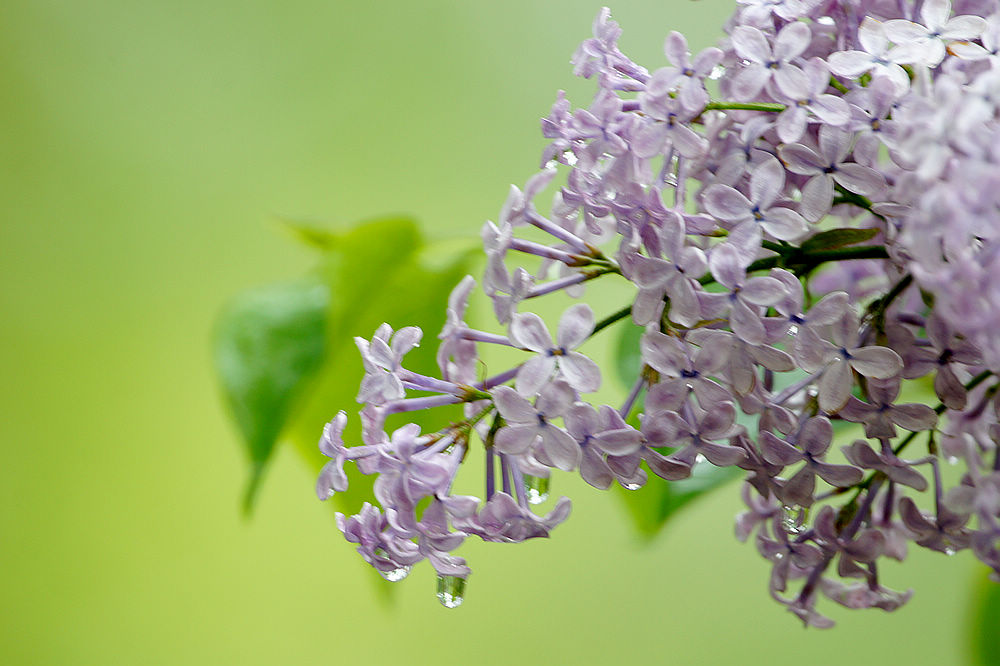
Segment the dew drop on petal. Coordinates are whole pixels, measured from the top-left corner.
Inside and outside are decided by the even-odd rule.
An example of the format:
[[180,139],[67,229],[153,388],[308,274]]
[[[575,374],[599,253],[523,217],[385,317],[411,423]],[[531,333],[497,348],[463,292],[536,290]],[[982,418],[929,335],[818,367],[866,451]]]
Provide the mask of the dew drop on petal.
[[539,477],[525,474],[524,477],[527,499],[530,504],[539,504],[547,500],[549,495],[550,477]]
[[626,483],[622,485],[626,489],[632,491],[637,490],[641,488],[641,485],[636,483]]
[[954,456],[948,456],[946,460],[947,460],[948,464],[953,465],[957,465],[959,461],[958,457]]
[[437,596],[441,604],[447,608],[455,608],[461,605],[464,600],[464,592],[466,585],[466,578],[455,576],[439,575],[437,579]]

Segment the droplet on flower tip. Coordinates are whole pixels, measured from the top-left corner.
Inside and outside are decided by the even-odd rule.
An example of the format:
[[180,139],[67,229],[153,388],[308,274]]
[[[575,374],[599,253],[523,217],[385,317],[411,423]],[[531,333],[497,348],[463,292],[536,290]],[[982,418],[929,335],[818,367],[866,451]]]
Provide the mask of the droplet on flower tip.
[[944,547],[943,553],[947,556],[952,556],[956,554],[956,550],[950,543]]
[[410,566],[403,566],[392,570],[386,571],[382,570],[378,570],[380,575],[387,581],[392,582],[397,582],[402,580],[407,577],[410,572],[411,568]]
[[951,455],[953,456],[948,456],[946,460],[947,460],[948,464],[953,465],[957,465],[959,461],[958,457]]
[[549,495],[550,477],[539,477],[525,474],[524,477],[527,499],[530,504],[539,504],[547,500]]
[[455,576],[439,575],[437,579],[437,596],[441,604],[447,608],[455,608],[461,605],[464,600],[464,592],[466,585],[466,578]]
[[822,25],[831,26],[835,25],[835,20],[831,17],[827,16],[823,16],[816,19],[816,22]]
[[637,490],[641,488],[641,485],[636,483],[625,483],[627,484],[623,484],[623,487],[628,490],[632,491]]
[[725,72],[725,68],[721,65],[717,65],[713,67],[708,76],[709,80],[717,80],[721,78]]

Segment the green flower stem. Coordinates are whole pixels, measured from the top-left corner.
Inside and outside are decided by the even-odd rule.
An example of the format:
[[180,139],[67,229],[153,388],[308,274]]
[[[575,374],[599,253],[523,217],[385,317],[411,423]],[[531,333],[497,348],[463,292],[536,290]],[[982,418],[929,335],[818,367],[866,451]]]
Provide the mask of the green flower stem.
[[748,103],[726,102],[710,102],[705,106],[704,110],[742,110],[757,111],[779,113],[786,109],[786,105],[775,103]]
[[[804,251],[800,248],[792,246],[782,246],[772,243],[770,249],[780,253],[776,256],[763,258],[750,264],[747,269],[747,273],[779,267],[788,268],[798,275],[807,273],[823,263],[834,261],[841,261],[863,259],[888,259],[888,254],[884,246],[864,246],[831,250],[811,251]],[[698,280],[703,286],[715,282],[714,276],[708,275]]]

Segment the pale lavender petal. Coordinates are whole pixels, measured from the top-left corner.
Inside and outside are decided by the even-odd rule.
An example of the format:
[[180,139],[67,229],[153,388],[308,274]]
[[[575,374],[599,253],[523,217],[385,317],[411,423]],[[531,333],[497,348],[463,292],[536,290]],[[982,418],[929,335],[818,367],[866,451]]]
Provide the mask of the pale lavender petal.
[[742,449],[732,446],[703,442],[699,447],[699,449],[706,459],[714,465],[722,467],[741,464],[746,460],[746,454]]
[[624,456],[638,451],[642,445],[642,436],[640,432],[632,428],[623,428],[603,432],[595,435],[594,439],[599,445],[601,449],[614,456]]
[[761,453],[766,461],[770,464],[784,466],[790,465],[802,459],[801,452],[796,448],[790,444],[767,431],[762,431],[759,436],[759,442]]
[[824,325],[829,324],[843,317],[848,305],[848,296],[846,292],[840,291],[827,294],[808,310],[808,320],[810,324],[819,325]]
[[937,415],[933,409],[926,405],[913,403],[909,404],[896,405],[891,408],[891,417],[895,424],[911,432],[915,432],[932,429],[936,425],[937,419]]
[[862,375],[877,379],[888,379],[898,374],[903,366],[902,360],[897,353],[889,348],[872,346],[855,349],[851,351],[850,365]]
[[675,124],[671,132],[671,139],[673,144],[684,157],[691,158],[697,158],[704,154],[708,147],[708,141],[699,135],[688,126],[681,124]]
[[802,195],[800,205],[800,211],[804,218],[812,222],[816,222],[824,217],[830,210],[834,196],[834,180],[827,174],[819,174],[812,177],[802,188]]
[[510,326],[510,337],[515,343],[532,351],[543,352],[552,348],[552,338],[542,319],[534,313],[519,313],[514,316]]
[[549,418],[559,417],[566,413],[576,400],[576,394],[571,386],[564,381],[557,379],[550,384],[540,393],[535,405],[536,411]]
[[500,429],[495,436],[495,446],[501,453],[516,454],[525,453],[539,436],[539,430],[536,425],[520,424],[513,424]]
[[786,294],[784,284],[775,278],[760,276],[747,280],[740,292],[740,296],[747,301],[756,305],[767,306],[774,305],[784,298]]
[[742,194],[729,186],[718,184],[707,187],[704,193],[702,201],[705,208],[710,214],[724,221],[735,222],[752,219],[752,203]]
[[752,64],[737,72],[738,73],[732,79],[730,88],[735,99],[747,101],[754,99],[759,94],[771,77],[771,71],[762,65],[756,64]]
[[708,260],[711,273],[720,284],[731,290],[736,288],[745,278],[745,266],[737,249],[730,244],[723,243],[712,250]]
[[850,365],[844,360],[838,357],[827,366],[820,380],[819,387],[819,404],[821,409],[830,414],[836,413],[846,404],[850,394],[853,376]]
[[790,209],[779,206],[775,206],[766,211],[764,220],[761,224],[770,235],[780,240],[795,241],[808,232],[808,225],[805,219],[798,213]]
[[769,156],[756,167],[751,175],[750,185],[751,199],[759,208],[769,208],[784,186],[785,180],[785,169],[776,158]]
[[614,480],[614,475],[606,462],[600,453],[589,447],[583,450],[580,465],[580,475],[587,483],[596,488],[603,490],[609,489]]
[[752,345],[760,345],[764,343],[766,332],[759,315],[755,313],[740,299],[736,299],[733,303],[730,315],[730,325],[732,330],[739,338]]
[[801,144],[791,144],[779,147],[779,154],[781,158],[788,170],[794,173],[804,175],[813,175],[823,173],[825,166],[823,158],[817,153],[811,149]]
[[578,467],[581,456],[581,450],[575,439],[562,429],[550,424],[541,430],[542,443],[541,445],[549,459],[561,470],[570,471]]
[[787,108],[778,115],[776,124],[776,128],[779,138],[785,143],[793,143],[799,140],[805,131],[808,118],[808,114],[804,107],[793,105]]
[[838,165],[837,170],[832,174],[834,179],[847,190],[866,196],[874,196],[886,190],[886,182],[883,176],[873,169],[859,164],[848,163]]
[[823,417],[815,417],[807,420],[803,426],[799,438],[798,443],[801,448],[812,456],[820,456],[824,454],[828,448],[831,442],[833,434],[833,429],[829,420]]
[[733,48],[741,58],[757,63],[766,63],[772,59],[771,49],[765,36],[760,30],[747,26],[739,26],[732,31],[731,38]]
[[832,53],[827,60],[832,73],[849,78],[854,78],[871,69],[874,63],[871,55],[862,51],[853,50]]
[[774,42],[773,55],[775,60],[787,62],[801,55],[809,45],[812,39],[812,32],[806,23],[795,21],[788,24],[780,30]]
[[836,487],[850,487],[860,482],[863,478],[863,472],[858,468],[847,465],[831,464],[823,462],[816,462],[812,465],[815,472],[829,484]]
[[526,397],[533,397],[549,380],[556,368],[556,360],[553,356],[541,355],[536,355],[524,363],[518,371],[515,384],[518,393]]
[[586,356],[577,352],[572,352],[560,358],[559,363],[560,370],[570,385],[581,393],[587,393],[595,391],[600,387],[601,377],[598,365]]
[[822,94],[812,100],[809,108],[819,119],[828,124],[837,127],[843,126],[849,122],[851,117],[850,107],[844,99],[828,94]]
[[590,306],[584,303],[578,303],[567,309],[560,320],[557,335],[558,346],[565,350],[575,349],[590,336],[594,328],[594,316]]
[[533,406],[513,388],[506,386],[501,386],[494,389],[492,393],[495,406],[502,416],[510,423],[524,423],[536,421],[537,412]]

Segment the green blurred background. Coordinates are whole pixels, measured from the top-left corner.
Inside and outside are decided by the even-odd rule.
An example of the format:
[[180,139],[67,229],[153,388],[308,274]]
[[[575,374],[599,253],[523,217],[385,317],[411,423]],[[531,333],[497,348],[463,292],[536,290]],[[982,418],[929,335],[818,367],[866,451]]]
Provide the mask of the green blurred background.
[[[214,318],[226,300],[244,287],[303,275],[315,259],[276,223],[282,217],[344,223],[385,213],[409,213],[435,238],[475,238],[484,219],[496,217],[510,183],[520,184],[535,171],[543,142],[537,125],[561,87],[577,105],[589,103],[593,85],[572,79],[569,56],[588,32],[600,5],[576,1],[441,2],[193,1],[5,1],[0,8],[0,179],[4,212],[0,230],[0,362],[6,381],[0,384],[0,664],[571,663],[966,664],[967,629],[978,571],[969,557],[914,553],[905,567],[886,567],[889,584],[918,591],[910,604],[894,614],[831,612],[840,624],[832,632],[806,631],[766,595],[767,569],[752,547],[732,539],[732,517],[740,508],[737,485],[729,486],[685,510],[651,543],[638,538],[618,500],[563,475],[554,488],[575,497],[574,516],[551,539],[514,546],[468,543],[462,550],[474,569],[464,607],[448,612],[435,600],[433,571],[421,564],[386,603],[361,560],[333,526],[332,508],[315,500],[312,470],[290,446],[278,450],[251,520],[239,512],[247,467],[237,434],[225,413],[212,369],[209,343]],[[720,0],[622,1],[611,8],[624,29],[623,48],[651,69],[663,64],[662,43],[667,30],[682,30],[698,48],[714,42],[731,5]]]

